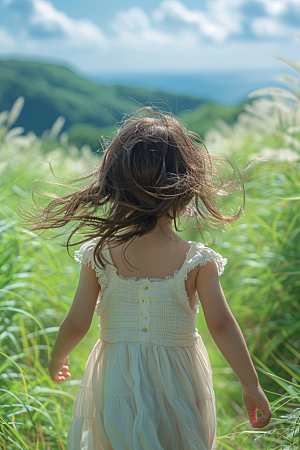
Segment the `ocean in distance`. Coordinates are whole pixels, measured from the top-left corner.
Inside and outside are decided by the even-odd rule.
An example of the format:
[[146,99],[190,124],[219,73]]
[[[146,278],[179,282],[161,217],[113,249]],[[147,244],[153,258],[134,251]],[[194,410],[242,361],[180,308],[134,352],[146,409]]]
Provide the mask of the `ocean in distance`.
[[161,90],[167,93],[184,94],[207,99],[221,104],[234,105],[246,101],[248,94],[255,90],[267,87],[279,87],[288,88],[286,85],[274,79],[274,76],[285,74],[293,74],[292,70],[284,64],[281,69],[253,70],[215,71],[187,74],[180,73],[160,74],[150,74],[146,73],[136,74],[126,74],[118,73],[103,75],[89,75],[85,74],[84,76],[97,83],[107,85],[113,85],[117,84],[138,87],[142,87],[153,90]]

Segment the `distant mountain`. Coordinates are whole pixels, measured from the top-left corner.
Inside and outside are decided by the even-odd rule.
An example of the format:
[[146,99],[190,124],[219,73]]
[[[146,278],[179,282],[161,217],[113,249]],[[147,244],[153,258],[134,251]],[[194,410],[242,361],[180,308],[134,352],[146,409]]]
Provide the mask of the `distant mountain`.
[[76,123],[87,123],[96,127],[103,127],[111,125],[121,118],[121,114],[135,108],[140,104],[145,105],[154,104],[170,110],[176,114],[184,110],[193,110],[207,101],[185,95],[166,94],[158,91],[151,91],[147,89],[122,86],[103,86],[80,77],[67,68],[50,64],[12,60],[0,60],[0,110],[9,109],[17,98],[21,95],[25,97],[25,105],[19,121],[26,131],[33,130],[38,134],[49,128],[58,116],[63,115],[66,119],[66,128]]
[[[178,115],[184,114],[184,119],[188,124],[190,115],[194,124],[198,117],[205,125],[203,131],[214,123],[217,118],[227,118],[232,121],[241,107],[222,106],[218,113],[218,105],[204,99],[185,95],[171,94],[160,91],[117,85],[113,86],[101,85],[83,78],[64,67],[50,64],[13,60],[0,60],[0,111],[10,109],[15,100],[20,96],[25,96],[25,105],[15,126],[24,126],[25,132],[34,131],[37,135],[41,135],[45,129],[49,129],[58,116],[63,116],[67,119],[63,129],[68,131],[71,140],[79,146],[85,143],[89,143],[94,150],[99,146],[99,138],[103,130],[111,133],[114,129],[116,123],[122,119],[122,114],[130,112],[140,106],[154,105]],[[209,111],[208,122],[202,114]]]
[[[200,72],[188,73],[190,72],[179,73],[173,72],[165,73],[130,73],[92,74],[86,74],[87,78],[97,83],[110,85],[113,84],[142,87],[153,90],[161,90],[176,94],[192,95],[194,97],[203,98],[219,104],[230,105],[234,105],[246,102],[248,98],[248,94],[255,90],[265,88],[271,85],[277,87],[282,87],[282,82],[273,78],[282,74],[282,69],[279,64],[279,68],[269,68],[254,69],[245,68],[226,70],[215,69],[210,71],[204,70]],[[286,67],[284,73],[294,74],[292,68]]]

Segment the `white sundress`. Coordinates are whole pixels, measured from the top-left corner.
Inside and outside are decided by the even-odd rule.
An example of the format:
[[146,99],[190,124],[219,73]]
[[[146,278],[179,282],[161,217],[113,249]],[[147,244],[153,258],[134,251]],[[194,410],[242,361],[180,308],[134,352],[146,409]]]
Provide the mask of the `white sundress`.
[[189,271],[210,261],[216,261],[220,276],[223,272],[227,259],[200,243],[190,241],[190,247],[182,267],[164,279],[128,278],[118,275],[107,246],[103,249],[103,255],[110,263],[103,270],[94,264],[93,253],[98,237],[82,245],[79,251],[75,252],[75,260],[95,269],[101,288],[101,295],[96,304],[95,313],[100,316],[100,336],[87,360],[83,377],[74,403],[72,419],[69,430],[67,442],[69,450],[216,450],[216,415],[211,366],[206,349],[198,332],[196,320],[199,309],[199,298],[197,293],[195,308],[191,309],[185,287]]

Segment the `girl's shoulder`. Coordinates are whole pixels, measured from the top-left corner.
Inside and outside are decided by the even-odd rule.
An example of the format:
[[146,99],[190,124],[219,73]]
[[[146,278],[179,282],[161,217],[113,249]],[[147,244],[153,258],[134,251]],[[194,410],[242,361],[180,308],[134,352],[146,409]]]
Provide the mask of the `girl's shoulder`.
[[[217,266],[219,275],[223,274],[226,265],[228,260],[219,253],[202,243],[195,241],[186,241],[181,238],[181,245],[186,244],[186,248],[189,248],[186,254],[185,260],[181,268],[184,272],[188,272],[197,267],[203,266],[210,262],[214,261]],[[83,243],[79,250],[74,252],[74,260],[82,264],[86,264],[95,269],[94,256],[94,249],[100,238],[99,236]],[[105,246],[104,256],[107,257],[110,263],[110,255],[108,247]]]
[[78,251],[74,251],[74,257],[75,261],[80,263],[81,264],[85,264],[93,268],[94,268],[94,250],[96,245],[100,239],[100,237],[96,237],[82,244]]
[[198,267],[206,265],[209,262],[215,262],[217,266],[219,275],[223,274],[226,265],[228,260],[219,253],[199,242],[191,241],[191,245],[193,249],[190,256],[190,260],[186,262],[193,267]]

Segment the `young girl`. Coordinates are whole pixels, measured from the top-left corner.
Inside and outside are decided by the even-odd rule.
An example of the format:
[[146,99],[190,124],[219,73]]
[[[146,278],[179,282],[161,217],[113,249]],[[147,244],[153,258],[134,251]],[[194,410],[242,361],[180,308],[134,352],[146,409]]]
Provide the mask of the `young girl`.
[[[202,238],[205,225],[215,228],[219,225],[229,224],[238,218],[240,212],[224,216],[217,204],[217,200],[243,184],[233,166],[229,166],[235,178],[231,182],[223,180],[226,161],[209,154],[199,136],[185,130],[174,117],[149,108],[129,118],[105,151],[101,161],[84,180],[85,186],[64,197],[55,196],[39,217],[31,218],[35,229],[57,228],[76,221],[77,225],[69,236],[67,246],[76,231],[84,232],[83,244],[74,259],[82,264],[79,282],[73,303],[58,332],[48,367],[52,380],[60,382],[70,377],[68,356],[89,330],[94,312],[100,316],[100,336],[87,360],[84,375],[76,397],[68,438],[68,450],[216,450],[216,414],[211,368],[207,352],[196,327],[200,300],[208,328],[214,340],[241,383],[244,404],[253,428],[265,427],[271,419],[270,405],[260,386],[241,331],[226,302],[219,280],[227,260],[204,244],[192,241],[187,242],[176,234],[172,228],[178,218],[195,216]],[[263,415],[258,419],[256,409]]]

